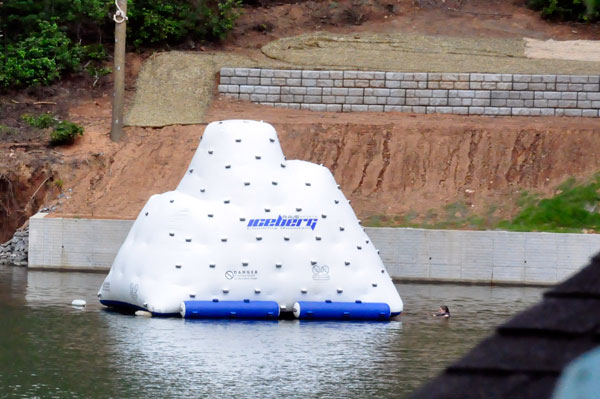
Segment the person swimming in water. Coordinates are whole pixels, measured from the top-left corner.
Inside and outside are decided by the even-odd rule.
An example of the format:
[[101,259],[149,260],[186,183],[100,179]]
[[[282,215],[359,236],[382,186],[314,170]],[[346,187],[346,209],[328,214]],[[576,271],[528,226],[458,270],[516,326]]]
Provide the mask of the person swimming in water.
[[437,313],[432,314],[433,317],[438,317],[449,318],[450,316],[450,312],[448,306],[444,305],[440,307]]

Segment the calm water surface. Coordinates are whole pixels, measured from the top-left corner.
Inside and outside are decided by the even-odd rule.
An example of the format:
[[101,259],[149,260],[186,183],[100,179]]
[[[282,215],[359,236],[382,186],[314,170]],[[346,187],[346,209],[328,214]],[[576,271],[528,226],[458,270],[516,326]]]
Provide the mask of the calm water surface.
[[[282,321],[277,322],[193,321],[126,316],[106,311],[96,300],[96,293],[104,278],[101,274],[40,272],[0,266],[0,397],[29,398],[89,398],[93,397],[136,398],[331,398],[404,397],[462,355],[493,330],[494,326],[539,300],[544,290],[537,288],[489,287],[412,284],[397,284],[398,289],[405,303],[405,312],[400,322],[378,323],[351,323]],[[450,320],[438,320],[427,316],[441,304],[447,304],[454,315]],[[83,311],[69,305],[75,297],[85,299],[89,304]]]

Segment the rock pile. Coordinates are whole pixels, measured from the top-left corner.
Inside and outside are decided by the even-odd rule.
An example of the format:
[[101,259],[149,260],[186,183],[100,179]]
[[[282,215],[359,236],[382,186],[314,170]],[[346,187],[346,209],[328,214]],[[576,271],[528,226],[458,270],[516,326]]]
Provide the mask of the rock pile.
[[28,252],[29,230],[28,225],[26,228],[16,231],[12,239],[3,244],[0,244],[0,265],[28,266]]

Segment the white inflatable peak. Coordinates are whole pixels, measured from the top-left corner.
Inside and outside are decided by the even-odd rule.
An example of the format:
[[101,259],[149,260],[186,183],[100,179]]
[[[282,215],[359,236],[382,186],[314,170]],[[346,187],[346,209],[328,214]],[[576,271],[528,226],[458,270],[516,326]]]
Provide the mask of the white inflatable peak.
[[375,248],[359,223],[352,209],[327,168],[303,161],[286,161],[273,126],[266,123],[243,120],[229,120],[209,124],[187,171],[176,190],[152,196],[142,210],[117,255],[110,271],[98,294],[102,303],[109,306],[127,306],[161,314],[179,314],[182,302],[191,300],[212,301],[276,301],[283,312],[292,310],[298,301],[373,302],[388,304],[393,315],[403,311],[403,304]]

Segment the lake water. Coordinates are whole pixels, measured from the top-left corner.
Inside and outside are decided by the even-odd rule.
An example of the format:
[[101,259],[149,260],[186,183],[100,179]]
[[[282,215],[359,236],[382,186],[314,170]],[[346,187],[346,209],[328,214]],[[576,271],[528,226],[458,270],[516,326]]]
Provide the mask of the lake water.
[[[109,398],[359,398],[404,397],[471,348],[498,324],[541,299],[543,289],[537,288],[407,284],[396,285],[405,303],[405,312],[399,321],[384,323],[348,322],[250,321],[195,321],[127,316],[107,311],[97,302],[96,294],[104,278],[103,274],[45,272],[0,266],[0,397],[23,398]],[[451,319],[440,320],[429,317],[442,303],[448,305],[453,315]],[[76,298],[85,299],[89,304],[83,311],[69,305]]]

